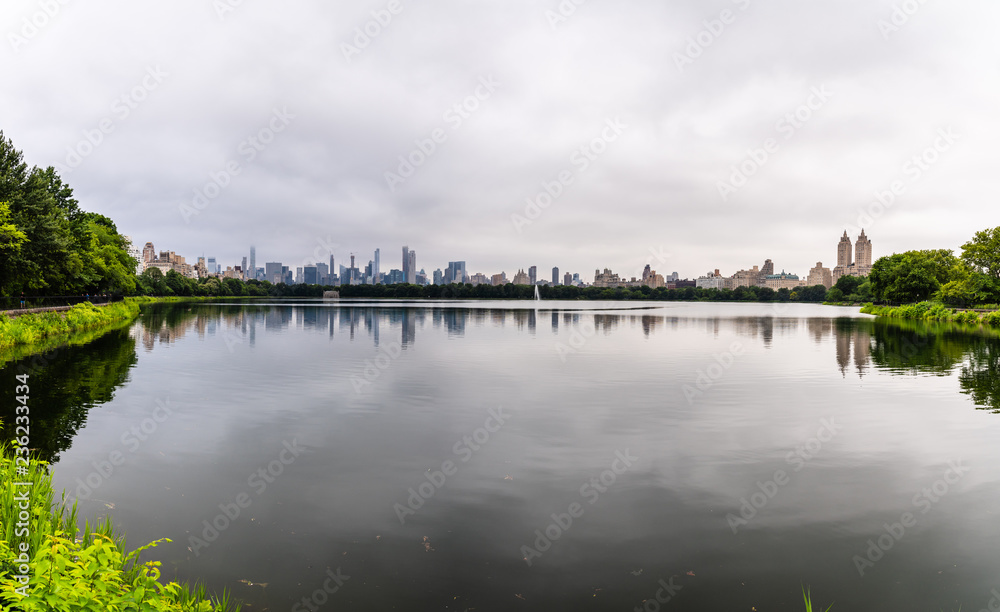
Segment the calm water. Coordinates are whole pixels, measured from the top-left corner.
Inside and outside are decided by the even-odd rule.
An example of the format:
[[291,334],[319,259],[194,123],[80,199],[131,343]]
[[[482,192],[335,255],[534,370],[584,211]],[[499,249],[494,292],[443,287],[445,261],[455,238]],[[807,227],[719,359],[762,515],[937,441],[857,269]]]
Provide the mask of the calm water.
[[148,558],[162,560],[165,576],[229,589],[257,610],[305,610],[302,599],[323,610],[801,610],[800,584],[809,584],[818,603],[844,610],[980,610],[1000,585],[1000,340],[947,328],[877,322],[850,309],[806,305],[578,303],[456,303],[301,304],[168,306],[148,311],[134,327],[110,333],[91,344],[8,366],[0,375],[4,422],[12,422],[14,375],[19,367],[31,368],[34,444],[55,463],[56,485],[79,499],[83,516],[113,515],[134,545],[169,536]]

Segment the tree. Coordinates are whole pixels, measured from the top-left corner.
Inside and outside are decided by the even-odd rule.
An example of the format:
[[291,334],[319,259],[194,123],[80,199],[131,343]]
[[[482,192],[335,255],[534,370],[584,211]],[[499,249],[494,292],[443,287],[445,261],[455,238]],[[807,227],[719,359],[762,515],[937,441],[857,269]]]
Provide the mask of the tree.
[[81,210],[71,188],[61,180],[54,168],[28,168],[20,151],[0,131],[0,295],[14,295],[22,292],[39,295],[113,292],[132,293],[136,290],[135,267],[137,262],[128,255],[125,239],[119,235],[113,222],[106,217]]
[[864,279],[863,278],[856,276],[845,275],[840,277],[834,286],[840,290],[845,296],[848,296],[855,293],[856,289],[863,283]]
[[974,272],[987,275],[1000,282],[1000,226],[992,229],[977,232],[971,241],[962,246],[962,259]]
[[21,246],[27,239],[27,235],[22,231],[17,228],[17,226],[10,222],[11,213],[8,203],[0,203],[0,252],[5,251],[16,252],[20,250]]
[[955,278],[960,262],[950,250],[924,250],[920,251],[910,251],[880,258],[874,263],[869,277],[872,296],[879,302],[908,303],[926,300],[933,295],[943,286]]

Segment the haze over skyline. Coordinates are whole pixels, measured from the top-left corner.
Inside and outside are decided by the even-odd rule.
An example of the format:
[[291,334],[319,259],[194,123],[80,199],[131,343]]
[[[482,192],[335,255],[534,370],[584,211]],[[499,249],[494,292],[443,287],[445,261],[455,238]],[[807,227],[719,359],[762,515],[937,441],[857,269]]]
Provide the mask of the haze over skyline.
[[[271,260],[295,267],[330,243],[339,264],[353,252],[362,266],[380,247],[383,271],[398,267],[403,244],[418,252],[417,266],[430,271],[464,259],[470,272],[513,273],[534,264],[545,279],[553,266],[586,276],[605,266],[626,277],[639,276],[644,265],[692,278],[718,267],[726,275],[772,258],[776,267],[805,276],[816,261],[834,266],[837,242],[845,228],[853,241],[859,232],[859,212],[896,183],[898,194],[883,214],[861,220],[878,256],[911,249],[958,248],[978,230],[997,223],[985,194],[995,193],[998,87],[997,43],[990,30],[1000,6],[981,0],[962,4],[854,0],[823,5],[761,0],[618,4],[562,1],[413,4],[400,0],[333,6],[313,0],[278,5],[232,0],[139,4],[116,0],[71,3],[13,0],[0,6],[6,86],[0,92],[1,128],[32,165],[59,167],[83,208],[114,218],[121,232],[193,260],[202,253],[234,266],[256,245],[258,267]],[[553,198],[534,220],[527,200]],[[416,160],[409,176],[401,157]]]

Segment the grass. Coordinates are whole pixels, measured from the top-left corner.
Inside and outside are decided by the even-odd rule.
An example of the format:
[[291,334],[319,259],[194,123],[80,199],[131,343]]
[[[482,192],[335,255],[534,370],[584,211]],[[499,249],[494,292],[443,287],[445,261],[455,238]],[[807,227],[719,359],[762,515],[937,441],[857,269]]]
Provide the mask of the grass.
[[39,344],[47,340],[71,335],[75,333],[107,328],[116,324],[133,320],[139,313],[141,305],[155,301],[153,298],[138,297],[99,307],[89,302],[73,306],[69,310],[60,312],[47,312],[22,315],[12,319],[0,314],[0,351],[19,347]]
[[1000,311],[984,313],[957,310],[944,306],[943,304],[925,301],[918,303],[895,307],[887,306],[876,306],[872,304],[867,304],[861,309],[862,313],[871,314],[884,317],[912,320],[947,322],[995,328],[1000,328]]
[[[24,612],[73,611],[85,612],[137,610],[163,612],[239,612],[241,607],[224,592],[220,598],[210,598],[203,586],[190,587],[174,582],[164,584],[160,582],[159,562],[139,562],[140,553],[168,540],[159,540],[127,553],[124,537],[117,533],[110,519],[78,527],[76,503],[67,507],[65,493],[56,501],[48,465],[22,454],[0,440],[0,594],[0,610],[18,609]],[[30,579],[27,588],[16,578],[26,558]],[[28,500],[16,500],[15,496],[25,493]],[[27,487],[16,483],[31,483]]]
[[[806,612],[813,612],[813,605],[811,599],[811,595],[810,590],[806,587],[802,585],[802,592],[806,610]],[[833,607],[833,603],[823,611],[824,612],[828,612]]]

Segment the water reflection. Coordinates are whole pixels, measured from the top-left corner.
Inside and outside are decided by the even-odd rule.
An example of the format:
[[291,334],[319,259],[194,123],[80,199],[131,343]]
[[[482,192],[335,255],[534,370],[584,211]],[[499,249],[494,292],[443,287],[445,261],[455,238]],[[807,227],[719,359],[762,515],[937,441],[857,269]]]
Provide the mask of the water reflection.
[[78,430],[84,426],[89,410],[112,400],[117,390],[128,382],[130,369],[137,363],[136,341],[128,328],[112,331],[85,346],[62,347],[50,352],[22,360],[0,370],[0,397],[3,403],[0,414],[3,425],[0,434],[7,440],[14,438],[15,412],[14,388],[19,385],[14,376],[23,373],[28,373],[30,391],[31,445],[41,459],[48,462],[57,462],[61,452],[69,449]]
[[727,330],[759,342],[765,347],[771,347],[776,338],[793,337],[804,328],[815,344],[833,343],[836,366],[843,376],[854,375],[862,378],[874,368],[895,374],[947,376],[960,369],[960,391],[970,396],[978,407],[1000,412],[1000,383],[998,379],[1000,337],[991,331],[978,332],[956,325],[849,317],[834,318],[763,316],[709,317],[682,317],[643,312],[619,312],[553,309],[377,306],[329,306],[316,304],[290,306],[160,305],[144,315],[141,331],[142,345],[150,351],[156,343],[173,343],[192,332],[201,337],[218,333],[255,347],[257,326],[270,332],[284,332],[292,326],[312,332],[325,331],[332,340],[340,331],[352,341],[368,338],[377,348],[385,336],[407,348],[415,343],[428,325],[453,337],[464,337],[469,328],[513,326],[516,330],[535,335],[539,324],[547,324],[554,335],[562,328],[579,329],[583,325],[606,336],[624,327],[639,328],[646,339],[688,327],[701,328],[715,338]]
[[[33,437],[47,458],[65,457],[56,472],[61,486],[86,477],[94,462],[121,448],[120,436],[145,416],[123,404],[168,390],[177,412],[106,484],[85,513],[104,512],[108,500],[136,542],[170,535],[175,543],[158,550],[168,578],[205,579],[213,588],[234,587],[258,609],[290,609],[326,566],[357,574],[335,603],[345,609],[381,609],[407,601],[411,610],[506,609],[527,599],[524,609],[575,608],[634,609],[662,576],[686,575],[680,609],[792,609],[799,581],[826,588],[830,599],[892,602],[877,609],[915,609],[900,604],[901,591],[917,599],[937,590],[960,595],[969,608],[991,578],[966,568],[996,568],[995,533],[986,509],[997,499],[992,417],[969,409],[968,404],[1000,412],[1000,345],[996,336],[957,328],[827,315],[838,310],[815,307],[777,317],[769,307],[700,305],[619,310],[597,307],[513,308],[502,303],[474,306],[303,303],[266,305],[163,305],[147,310],[137,326],[54,358],[32,378],[39,432]],[[978,488],[951,496],[869,577],[859,581],[850,558],[885,522],[909,507],[914,492],[957,452],[977,459]],[[530,534],[580,496],[579,485],[606,468],[615,451],[631,447],[646,463],[622,479],[536,567],[526,568],[518,552]],[[189,537],[247,485],[247,475],[272,461],[284,441],[297,439],[310,450],[200,557],[185,547]],[[737,536],[722,517],[786,463],[786,452],[811,439],[820,418],[835,416],[846,428]],[[483,411],[503,402],[516,416],[404,525],[392,507],[456,452],[453,445],[485,422]],[[746,349],[692,406],[679,391],[736,340]],[[962,541],[964,587],[938,570],[952,565],[940,541]],[[381,354],[396,355],[360,393],[349,383]],[[14,367],[0,377],[4,421],[11,422]],[[564,361],[554,349],[562,343],[574,350]],[[266,591],[245,581],[271,583]],[[911,581],[900,589],[894,575]]]

